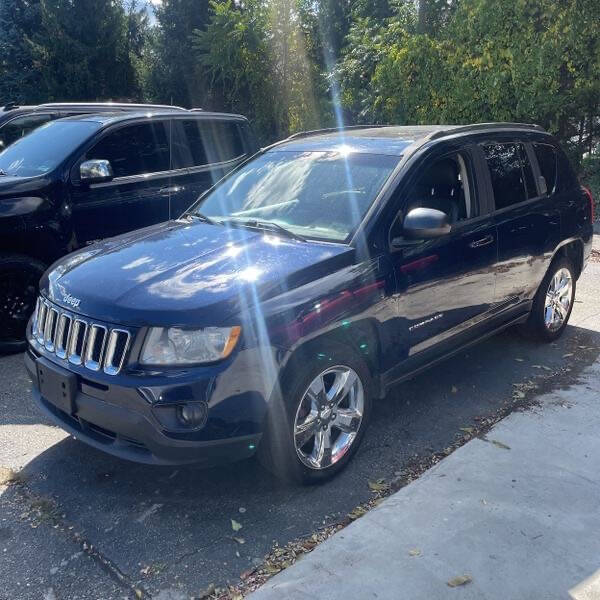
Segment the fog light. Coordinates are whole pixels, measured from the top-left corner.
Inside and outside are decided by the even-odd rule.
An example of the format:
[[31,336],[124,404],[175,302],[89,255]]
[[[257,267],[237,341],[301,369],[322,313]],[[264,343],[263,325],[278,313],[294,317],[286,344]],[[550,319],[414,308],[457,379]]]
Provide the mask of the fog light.
[[191,427],[198,427],[204,425],[207,419],[208,407],[203,401],[199,403],[187,404],[179,406],[177,410],[177,415],[180,422],[186,426]]

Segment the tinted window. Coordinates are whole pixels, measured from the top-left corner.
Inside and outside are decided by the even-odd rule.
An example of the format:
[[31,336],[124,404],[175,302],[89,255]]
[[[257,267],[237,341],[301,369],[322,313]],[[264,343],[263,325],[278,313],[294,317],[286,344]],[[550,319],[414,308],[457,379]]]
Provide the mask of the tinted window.
[[237,122],[229,121],[218,121],[205,119],[185,120],[178,120],[174,121],[174,128],[177,133],[174,137],[175,141],[173,146],[174,166],[178,168],[183,167],[200,166],[228,161],[242,156],[245,152],[241,132]]
[[115,177],[122,177],[166,171],[170,170],[170,155],[167,129],[164,122],[154,122],[125,126],[105,136],[91,150],[86,153],[86,160],[93,159],[105,159],[111,163]]
[[362,154],[358,153],[346,155],[335,152],[305,152],[271,151],[256,157],[219,184],[206,196],[197,210],[218,221],[251,220],[271,221],[304,236],[344,241],[361,221],[387,179],[399,161],[400,157]]
[[231,121],[204,121],[203,126],[204,136],[207,141],[206,148],[206,152],[209,163],[227,161],[244,155],[244,150],[241,136],[237,122]]
[[549,145],[543,144],[534,144],[533,147],[541,173],[546,182],[548,194],[552,194],[556,190],[557,158],[555,148]]
[[579,185],[577,178],[564,151],[558,148],[557,155],[557,191],[561,192],[571,190],[578,187]]
[[0,169],[10,175],[23,176],[33,176],[47,173],[56,167],[72,153],[95,132],[99,129],[100,124],[92,121],[65,121],[57,120],[43,125],[27,136],[15,142],[0,154]]
[[519,150],[521,156],[522,162],[523,174],[528,198],[533,198],[538,196],[537,189],[534,179],[533,172],[529,158],[525,148],[522,144],[518,144]]
[[523,144],[507,143],[505,144],[490,144],[483,147],[484,154],[490,171],[495,201],[496,209],[501,209],[533,197],[537,195],[533,174]]
[[26,135],[33,130],[50,120],[51,116],[47,114],[43,115],[39,114],[31,114],[18,117],[6,123],[0,127],[0,150],[4,149],[18,139]]

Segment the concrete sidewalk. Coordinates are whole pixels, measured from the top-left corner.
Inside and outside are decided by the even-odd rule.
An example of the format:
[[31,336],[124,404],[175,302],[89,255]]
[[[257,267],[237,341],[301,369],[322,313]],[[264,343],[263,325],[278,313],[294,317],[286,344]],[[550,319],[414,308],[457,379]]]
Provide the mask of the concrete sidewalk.
[[[600,600],[600,363],[589,368],[578,385],[540,397],[541,407],[510,415],[490,431],[485,440],[473,439],[423,475],[274,578],[249,597],[253,600],[307,599],[447,599],[526,600],[573,598],[577,600]],[[471,581],[453,588],[447,582],[464,575]]]

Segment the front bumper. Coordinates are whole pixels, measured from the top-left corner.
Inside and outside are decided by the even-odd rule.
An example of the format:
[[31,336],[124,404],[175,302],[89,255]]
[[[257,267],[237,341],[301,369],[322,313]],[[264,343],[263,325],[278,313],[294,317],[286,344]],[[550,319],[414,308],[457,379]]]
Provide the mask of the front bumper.
[[[115,456],[132,461],[153,464],[179,464],[197,462],[208,466],[228,461],[244,459],[254,454],[261,438],[260,425],[264,416],[264,400],[247,394],[231,398],[208,397],[208,416],[206,426],[197,432],[170,431],[158,417],[156,411],[163,409],[169,405],[153,404],[148,400],[153,390],[148,387],[125,387],[117,384],[101,385],[79,376],[72,410],[68,412],[44,398],[40,392],[36,364],[39,357],[31,348],[25,355],[25,364],[33,385],[33,396],[42,411],[61,427],[85,443]],[[160,387],[160,395],[177,395],[178,386],[174,385],[170,388]],[[187,396],[185,401],[194,401],[198,399]],[[185,388],[189,395],[190,385]],[[57,368],[61,368],[59,364],[52,363]]]

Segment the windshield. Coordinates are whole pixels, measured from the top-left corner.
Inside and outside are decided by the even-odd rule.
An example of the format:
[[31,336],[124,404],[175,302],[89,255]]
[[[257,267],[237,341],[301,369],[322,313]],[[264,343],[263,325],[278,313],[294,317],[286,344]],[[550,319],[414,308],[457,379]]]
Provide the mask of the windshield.
[[301,152],[271,151],[260,156],[245,165],[212,190],[194,210],[215,221],[223,222],[250,221],[271,222],[301,236],[338,241],[345,241],[360,222],[400,159],[396,156],[334,152]]
[[58,120],[43,125],[12,144],[0,153],[0,172],[8,175],[26,177],[46,174],[55,168],[91,134],[100,127],[100,123],[89,121],[66,121]]

